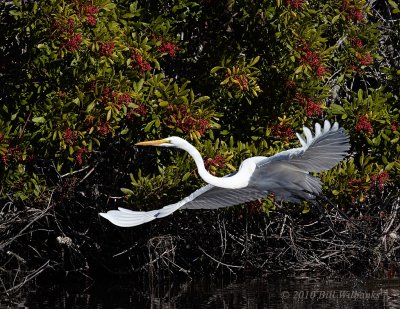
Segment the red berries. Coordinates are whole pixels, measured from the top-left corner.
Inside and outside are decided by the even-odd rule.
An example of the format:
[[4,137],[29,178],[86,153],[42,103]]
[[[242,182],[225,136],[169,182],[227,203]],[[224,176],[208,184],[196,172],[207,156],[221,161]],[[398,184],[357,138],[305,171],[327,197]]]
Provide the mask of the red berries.
[[371,177],[372,183],[371,182],[371,187],[376,187],[380,190],[382,190],[384,189],[384,185],[389,181],[390,177],[388,171],[385,170],[376,175],[372,175]]
[[273,125],[271,128],[271,133],[272,133],[274,137],[281,138],[292,139],[295,135],[295,133],[293,129],[287,125],[283,124],[276,124],[278,125]]
[[374,61],[370,53],[360,54],[362,53],[357,53],[356,56],[357,59],[360,64],[366,66],[373,64]]
[[358,118],[357,123],[355,127],[355,130],[358,132],[362,132],[368,134],[366,135],[371,135],[373,132],[373,128],[371,123],[366,115],[363,116]]
[[79,149],[78,148],[76,155],[75,160],[78,165],[82,165],[83,163],[83,155],[89,151],[84,147]]
[[100,44],[100,50],[99,52],[100,56],[110,57],[113,54],[115,46],[115,43],[111,41],[107,42],[104,42]]
[[66,144],[72,146],[78,137],[78,134],[70,128],[68,127],[63,133],[63,137]]
[[221,155],[217,154],[212,160],[212,158],[208,158],[204,163],[206,168],[207,169],[212,166],[217,166],[221,168],[223,168],[225,167],[225,163],[226,159]]
[[171,57],[175,57],[176,56],[176,52],[180,49],[176,46],[176,44],[169,42],[162,42],[161,46],[158,48],[158,52],[162,53],[166,53],[167,54]]
[[131,53],[131,64],[130,64],[133,68],[137,70],[141,73],[143,73],[147,71],[150,71],[152,68],[149,62],[143,58],[143,57],[138,51],[134,50]]
[[352,36],[350,39],[350,43],[352,47],[359,49],[363,48],[364,46],[364,44],[362,40],[356,37]]
[[86,20],[85,22],[92,27],[96,25],[97,22],[96,15],[99,11],[99,8],[90,4],[89,4],[85,6],[84,6],[83,10],[86,15]]
[[307,115],[309,117],[315,116],[319,116],[323,114],[323,110],[320,103],[313,101],[311,98],[307,97],[300,93],[296,93],[295,97],[295,101],[296,101],[301,105],[304,107],[304,111]]
[[321,79],[322,78],[326,75],[327,71],[326,67],[325,67],[321,62],[320,56],[318,52],[312,51],[309,49],[310,48],[306,46],[302,48],[304,53],[301,59],[301,63],[306,64],[308,64],[314,71],[317,77],[317,78]]
[[302,7],[304,3],[304,0],[285,0],[285,3],[286,5],[291,7],[295,9],[298,9]]
[[174,126],[179,129],[186,134],[190,132],[197,132],[201,135],[203,135],[207,129],[212,128],[208,120],[200,118],[196,118],[188,109],[185,105],[181,105],[177,106],[173,105],[169,105],[167,108],[168,113],[171,115],[171,118],[167,120],[167,125]]
[[79,47],[82,41],[82,37],[80,33],[78,33],[67,39],[67,40],[65,44],[66,49],[71,52],[75,52]]

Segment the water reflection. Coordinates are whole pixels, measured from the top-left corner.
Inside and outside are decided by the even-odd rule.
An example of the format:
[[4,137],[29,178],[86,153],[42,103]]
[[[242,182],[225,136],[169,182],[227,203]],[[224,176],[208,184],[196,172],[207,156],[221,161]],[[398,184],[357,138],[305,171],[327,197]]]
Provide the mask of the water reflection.
[[98,282],[88,287],[58,285],[51,288],[36,287],[32,286],[27,294],[15,301],[13,306],[8,305],[4,308],[14,308],[14,306],[29,308],[163,308],[296,308],[400,308],[400,279],[373,281],[347,280],[345,281],[270,277],[265,279],[251,279],[239,281],[207,280],[197,281],[193,280],[179,283],[172,281],[165,281],[155,284],[149,284],[139,280],[132,281]]

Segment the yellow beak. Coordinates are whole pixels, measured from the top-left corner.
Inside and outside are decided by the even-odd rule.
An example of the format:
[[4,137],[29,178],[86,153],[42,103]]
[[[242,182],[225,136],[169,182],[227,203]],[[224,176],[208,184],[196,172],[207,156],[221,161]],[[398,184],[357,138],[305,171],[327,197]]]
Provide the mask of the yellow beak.
[[149,141],[140,142],[135,144],[137,146],[159,146],[161,144],[169,143],[169,141],[165,139],[161,140],[157,140]]

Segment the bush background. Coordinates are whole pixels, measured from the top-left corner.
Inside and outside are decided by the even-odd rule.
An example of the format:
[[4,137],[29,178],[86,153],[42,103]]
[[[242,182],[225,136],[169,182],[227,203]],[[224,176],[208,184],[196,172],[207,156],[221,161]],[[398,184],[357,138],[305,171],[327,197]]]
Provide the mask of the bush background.
[[[343,246],[337,231],[342,232],[358,246],[353,260],[344,258],[315,264],[339,272],[344,266],[369,268],[370,275],[382,271],[396,273],[399,259],[398,241],[399,135],[399,7],[394,1],[371,2],[359,0],[327,1],[212,1],[121,1],[14,1],[1,3],[0,105],[1,251],[2,271],[25,278],[44,269],[89,273],[97,269],[114,274],[153,270],[203,274],[207,270],[240,263],[238,269],[275,270],[268,262],[276,259],[282,267],[290,259],[294,269],[318,249],[327,250],[321,243],[301,242],[300,251],[291,246],[291,254],[281,257],[277,251],[288,244],[283,226],[298,227],[307,234],[307,224],[316,220]],[[176,135],[189,139],[201,151],[210,172],[222,176],[235,170],[245,158],[256,155],[269,155],[299,145],[293,133],[324,119],[337,120],[351,135],[351,153],[345,161],[322,175],[325,195],[363,228],[351,230],[336,211],[333,217],[334,227],[319,217],[323,212],[332,217],[332,206],[321,200],[318,210],[309,206],[277,205],[270,196],[262,202],[215,213],[181,213],[167,219],[130,230],[121,230],[100,219],[97,213],[120,206],[141,210],[156,209],[180,199],[202,185],[192,160],[181,151],[134,148],[134,142]],[[264,234],[265,224],[276,222],[267,229],[275,237],[249,240],[249,223],[254,232]],[[223,235],[221,227],[231,232],[218,248],[213,248],[213,238]],[[372,230],[376,239],[368,245],[362,239]],[[261,251],[270,246],[270,253]]]

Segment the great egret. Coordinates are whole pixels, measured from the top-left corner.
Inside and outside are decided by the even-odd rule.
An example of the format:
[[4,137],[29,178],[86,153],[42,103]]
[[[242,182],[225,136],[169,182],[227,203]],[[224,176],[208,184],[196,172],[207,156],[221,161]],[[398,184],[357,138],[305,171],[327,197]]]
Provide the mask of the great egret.
[[182,138],[176,137],[171,137],[159,140],[142,142],[137,143],[138,146],[154,146],[179,148],[188,152],[193,158],[197,166],[199,175],[209,184],[197,190],[179,202],[169,205],[157,210],[145,211],[136,211],[120,208],[99,214],[114,224],[121,227],[133,227],[169,215],[178,209],[216,209],[235,205],[259,199],[271,193],[275,193],[275,200],[299,203],[302,199],[307,200],[313,200],[322,190],[320,179],[308,173],[313,172],[319,172],[327,170],[333,167],[345,157],[350,147],[349,138],[344,129],[339,127],[336,121],[332,127],[329,121],[325,120],[323,128],[316,122],[315,127],[315,136],[308,127],[303,127],[304,138],[296,133],[302,147],[286,150],[269,157],[263,157],[259,156],[246,159],[241,164],[238,171],[225,177],[216,177],[206,171],[202,157],[196,148]]

